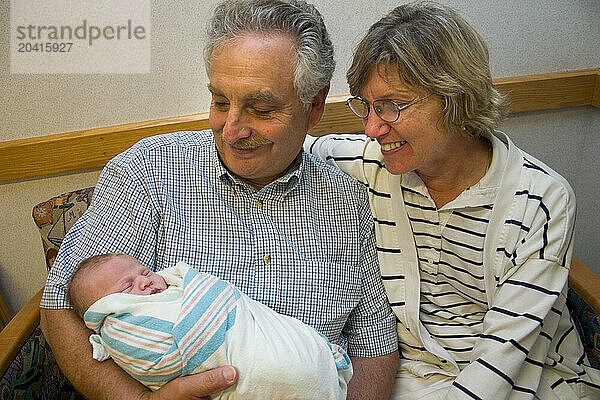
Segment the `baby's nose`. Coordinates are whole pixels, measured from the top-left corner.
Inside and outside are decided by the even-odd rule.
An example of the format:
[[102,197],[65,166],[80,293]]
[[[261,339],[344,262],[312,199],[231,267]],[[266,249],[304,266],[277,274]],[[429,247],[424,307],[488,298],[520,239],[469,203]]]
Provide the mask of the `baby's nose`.
[[137,279],[137,284],[138,288],[143,289],[151,285],[151,280],[148,278],[144,276],[139,276]]

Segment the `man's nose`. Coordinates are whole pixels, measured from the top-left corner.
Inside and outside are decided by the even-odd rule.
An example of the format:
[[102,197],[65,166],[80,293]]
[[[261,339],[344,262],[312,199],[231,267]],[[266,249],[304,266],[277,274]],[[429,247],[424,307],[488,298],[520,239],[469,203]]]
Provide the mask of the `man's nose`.
[[390,131],[390,125],[384,121],[371,109],[367,117],[363,118],[363,122],[365,129],[365,134],[369,137],[375,139],[386,134]]
[[249,137],[252,133],[252,129],[248,125],[246,119],[239,109],[231,107],[228,112],[223,129],[223,138],[227,143],[232,144],[241,139]]

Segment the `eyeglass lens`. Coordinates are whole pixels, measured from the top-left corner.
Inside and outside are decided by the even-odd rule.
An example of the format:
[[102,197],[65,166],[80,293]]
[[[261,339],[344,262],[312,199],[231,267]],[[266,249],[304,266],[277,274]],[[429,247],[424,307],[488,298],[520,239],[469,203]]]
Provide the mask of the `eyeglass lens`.
[[357,98],[350,98],[347,103],[351,110],[359,117],[364,118],[368,115],[369,111],[369,104],[365,101],[361,99]]
[[[373,102],[373,108],[376,114],[385,121],[392,122],[398,118],[399,112],[398,106],[390,100],[377,100]],[[369,103],[362,99],[358,98],[350,98],[348,104],[352,111],[359,117],[364,118],[368,116],[369,112]]]

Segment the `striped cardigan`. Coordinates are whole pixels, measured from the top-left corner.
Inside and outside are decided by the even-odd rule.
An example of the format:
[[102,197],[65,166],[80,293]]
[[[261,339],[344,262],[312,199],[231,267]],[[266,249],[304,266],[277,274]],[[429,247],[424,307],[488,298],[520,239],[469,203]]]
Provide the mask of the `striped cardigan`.
[[494,146],[506,146],[508,150],[501,181],[486,232],[483,250],[483,276],[488,308],[483,320],[483,330],[472,351],[469,365],[460,367],[439,341],[433,338],[419,320],[420,304],[420,274],[416,248],[401,189],[402,175],[391,175],[385,168],[378,143],[362,135],[330,135],[318,138],[307,138],[303,149],[328,161],[367,186],[375,224],[381,274],[387,296],[398,321],[397,326],[403,361],[411,365],[410,370],[424,376],[435,373],[456,377],[447,398],[497,399],[504,398],[525,399],[537,396],[544,399],[577,399],[585,390],[600,395],[600,373],[586,366],[584,352],[566,306],[567,281],[573,245],[572,238],[575,215],[575,196],[567,181],[544,164],[519,149],[502,132],[496,132],[496,137],[488,137]]

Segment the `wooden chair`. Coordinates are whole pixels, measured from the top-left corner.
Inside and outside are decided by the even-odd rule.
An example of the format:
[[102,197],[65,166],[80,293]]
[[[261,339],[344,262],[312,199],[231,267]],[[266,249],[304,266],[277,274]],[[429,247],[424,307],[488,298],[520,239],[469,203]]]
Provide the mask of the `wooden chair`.
[[567,301],[567,305],[577,329],[582,339],[586,353],[592,366],[600,369],[600,277],[575,258],[572,258],[571,269],[569,276],[569,289]]
[[[39,328],[39,305],[42,294],[41,290],[8,323],[0,333],[0,400],[15,399],[59,398],[64,400],[82,398],[73,388],[58,367],[50,349]],[[58,252],[59,247],[66,233],[89,206],[93,192],[93,187],[66,193],[34,206],[32,215],[41,235],[47,269],[49,270]]]
[[1,293],[0,294],[0,331],[6,326],[13,316],[6,302]]

